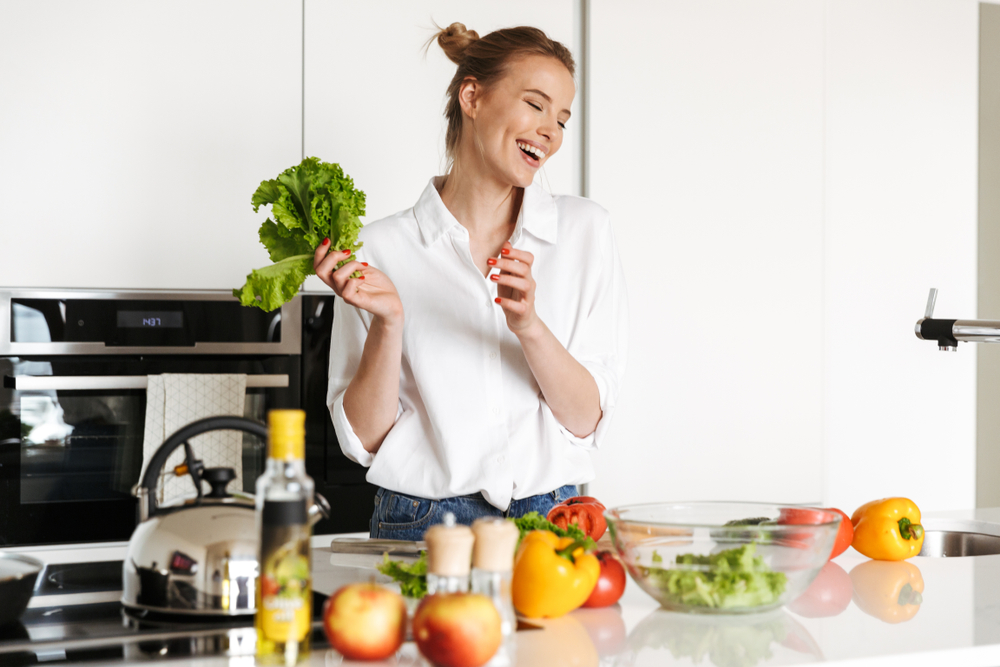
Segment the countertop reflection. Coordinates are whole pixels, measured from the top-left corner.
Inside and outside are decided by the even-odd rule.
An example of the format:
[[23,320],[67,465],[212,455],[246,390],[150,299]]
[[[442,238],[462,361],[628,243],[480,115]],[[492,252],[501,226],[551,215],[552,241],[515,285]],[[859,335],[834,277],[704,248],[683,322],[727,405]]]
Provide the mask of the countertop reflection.
[[[664,611],[630,579],[620,603],[604,609],[580,609],[562,618],[540,621],[542,629],[517,632],[514,663],[520,667],[625,667],[687,665],[746,667],[824,663],[850,665],[1000,665],[1000,556],[953,558],[915,558],[901,562],[872,561],[850,549],[827,565],[803,596],[781,609],[759,614],[731,615],[693,615]],[[374,569],[376,559],[332,554],[328,549],[314,548],[314,588],[328,594],[345,583],[373,578],[386,582]],[[410,642],[393,658],[380,664],[398,667],[425,665]],[[311,666],[353,665],[330,650],[316,650],[310,657]],[[972,512],[953,517],[981,525],[991,521],[1000,535],[1000,509],[992,513]],[[198,666],[248,665],[219,658],[198,661]]]
[[695,664],[711,664],[720,667],[752,667],[763,664],[794,664],[802,661],[803,656],[819,662],[824,658],[815,638],[789,613],[781,609],[759,614],[725,616],[684,614],[659,610],[651,612],[629,633],[626,648],[616,656],[612,664],[622,667],[634,667],[640,665],[663,665],[688,659]]
[[[863,662],[878,658],[878,664],[934,665],[1000,664],[1000,555],[965,558],[915,558],[900,562],[873,561],[851,549],[827,564],[807,591],[783,609],[759,614],[733,615],[693,615],[664,611],[630,579],[620,604],[603,609],[580,609],[562,618],[541,622],[545,629],[518,633],[517,665],[546,667],[579,666],[711,665],[725,667]],[[968,515],[969,519],[1000,522],[1000,510],[994,516]],[[313,664],[330,664],[333,655],[314,656]],[[411,657],[405,647],[396,664],[410,664]],[[326,575],[317,572],[318,582]]]

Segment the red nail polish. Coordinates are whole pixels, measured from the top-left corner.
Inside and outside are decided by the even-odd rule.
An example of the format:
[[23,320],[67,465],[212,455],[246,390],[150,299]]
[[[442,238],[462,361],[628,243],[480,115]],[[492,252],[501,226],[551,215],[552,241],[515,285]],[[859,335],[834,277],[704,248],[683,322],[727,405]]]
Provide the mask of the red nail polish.
[[323,246],[325,246],[329,244],[329,238],[325,238],[323,242],[322,243]]
[[499,279],[499,274],[491,274],[490,277],[490,279],[494,281],[498,281]]
[[346,255],[350,255],[352,251],[350,249],[346,249],[342,252]]
[[501,303],[501,298],[499,297],[498,296],[495,300],[496,303],[499,304]]
[[501,250],[501,254],[504,255],[509,255],[510,253],[510,249],[506,248],[504,248]]
[[366,267],[367,267],[370,265],[366,262],[361,262],[362,265]]
[[359,276],[360,281],[365,279],[365,276],[363,275],[361,276]]
[[497,260],[493,258],[489,258],[488,260],[487,258],[487,264],[491,266],[495,265],[497,264]]

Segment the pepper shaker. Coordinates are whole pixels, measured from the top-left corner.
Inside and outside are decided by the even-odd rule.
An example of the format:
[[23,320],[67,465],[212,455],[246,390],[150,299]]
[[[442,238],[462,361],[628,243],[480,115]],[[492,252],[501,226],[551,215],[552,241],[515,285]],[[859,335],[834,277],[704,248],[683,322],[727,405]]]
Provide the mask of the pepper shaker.
[[472,530],[475,537],[472,576],[472,591],[490,597],[500,614],[502,623],[501,630],[505,639],[509,638],[516,630],[516,618],[512,600],[511,588],[513,564],[519,533],[517,527],[510,521],[500,518],[480,518],[473,523]]
[[428,594],[443,593],[469,592],[470,561],[475,538],[471,529],[467,526],[457,524],[454,514],[449,512],[445,514],[443,523],[434,525],[425,532],[424,539],[427,545],[427,584]]

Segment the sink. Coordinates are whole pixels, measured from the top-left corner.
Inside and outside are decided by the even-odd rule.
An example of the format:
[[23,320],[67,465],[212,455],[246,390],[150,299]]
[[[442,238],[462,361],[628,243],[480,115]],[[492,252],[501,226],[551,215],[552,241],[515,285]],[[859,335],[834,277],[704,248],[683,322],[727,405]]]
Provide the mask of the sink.
[[1000,554],[1000,536],[974,532],[941,530],[927,530],[919,556],[938,557],[956,557],[994,555]]
[[986,521],[939,517],[925,517],[922,523],[925,530],[925,538],[919,556],[930,557],[955,557],[1000,555],[1000,524]]

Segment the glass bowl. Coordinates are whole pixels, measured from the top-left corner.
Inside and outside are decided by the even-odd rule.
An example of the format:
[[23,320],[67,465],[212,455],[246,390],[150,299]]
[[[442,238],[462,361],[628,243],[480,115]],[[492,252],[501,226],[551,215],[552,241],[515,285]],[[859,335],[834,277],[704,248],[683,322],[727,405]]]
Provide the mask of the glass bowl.
[[609,509],[604,514],[614,546],[634,581],[666,609],[688,613],[725,614],[760,612],[776,608],[797,598],[809,585],[829,559],[839,527],[840,515],[828,510],[771,504],[714,502],[688,502],[633,505]]

